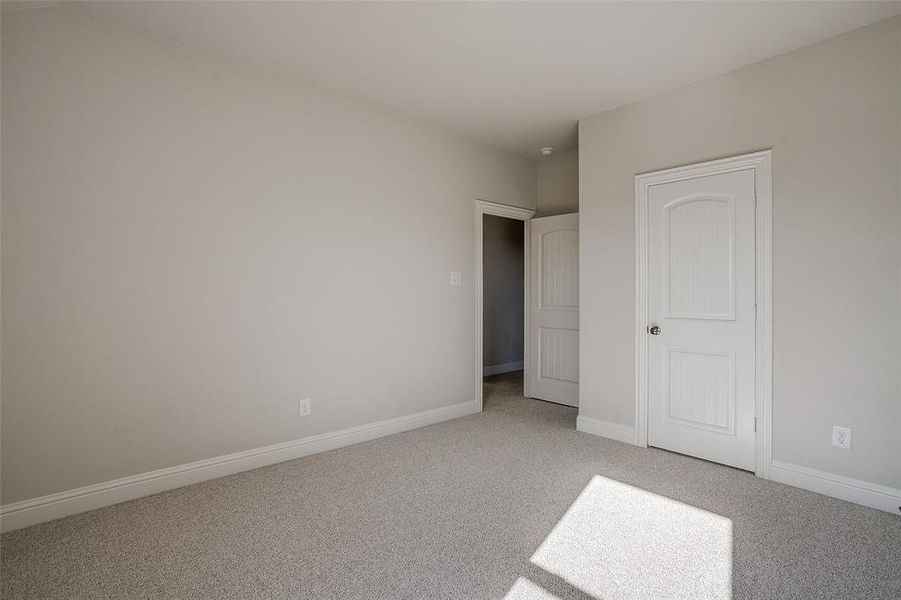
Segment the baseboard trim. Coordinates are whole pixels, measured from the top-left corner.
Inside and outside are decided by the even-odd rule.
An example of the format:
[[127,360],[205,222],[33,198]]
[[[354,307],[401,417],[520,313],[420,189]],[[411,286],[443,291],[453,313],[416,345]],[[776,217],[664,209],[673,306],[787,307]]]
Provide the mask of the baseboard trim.
[[485,366],[483,368],[483,376],[488,376],[523,370],[524,365],[523,361],[514,362]]
[[882,485],[864,481],[779,461],[773,459],[771,467],[771,480],[843,500],[892,513],[897,515],[901,506],[901,490]]
[[576,427],[578,431],[587,433],[634,445],[637,444],[636,430],[632,427],[579,415],[577,418]]
[[221,456],[117,479],[76,489],[0,506],[0,531],[5,532],[204,481],[359,443],[476,413],[480,409],[474,400],[335,431]]

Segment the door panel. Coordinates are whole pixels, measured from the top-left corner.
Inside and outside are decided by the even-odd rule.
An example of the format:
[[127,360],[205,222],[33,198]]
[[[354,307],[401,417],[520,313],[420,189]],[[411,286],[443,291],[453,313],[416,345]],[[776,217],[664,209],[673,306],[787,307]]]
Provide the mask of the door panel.
[[539,354],[543,359],[540,364],[540,374],[542,378],[578,384],[578,356],[579,346],[578,331],[539,327],[540,342],[539,347]]
[[665,279],[661,288],[666,297],[666,318],[734,320],[734,223],[735,199],[731,197],[706,195],[684,198],[664,205],[664,218],[668,227],[668,267],[662,274]]
[[735,356],[733,352],[717,352],[705,350],[669,348],[670,369],[667,417],[683,424],[710,430],[730,433],[734,432],[734,370]]
[[531,273],[532,297],[530,335],[531,341],[530,372],[530,393],[533,397],[578,407],[579,354],[578,257],[578,214],[571,214],[532,219],[531,224]]
[[649,335],[648,353],[648,441],[651,445],[750,470],[754,469],[755,327],[755,199],[753,170],[747,170],[654,186],[649,191],[648,293],[649,323],[660,328],[658,335]]
[[576,228],[556,228],[540,235],[540,257],[541,261],[539,270],[541,298],[541,308],[578,309],[578,230],[576,224]]

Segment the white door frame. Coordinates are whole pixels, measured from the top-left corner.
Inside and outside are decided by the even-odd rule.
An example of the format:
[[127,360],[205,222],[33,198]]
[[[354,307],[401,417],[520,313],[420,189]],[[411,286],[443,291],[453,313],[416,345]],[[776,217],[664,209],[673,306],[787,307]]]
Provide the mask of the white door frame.
[[635,176],[636,218],[636,410],[635,416],[637,445],[647,447],[648,438],[648,349],[647,328],[649,324],[648,313],[648,198],[650,188],[657,185],[750,169],[754,171],[756,203],[756,336],[755,417],[756,421],[755,458],[755,475],[769,480],[772,457],[772,208],[771,149],[759,152],[642,174]]
[[475,279],[476,310],[475,387],[478,410],[483,411],[483,266],[483,215],[493,215],[523,221],[524,231],[524,321],[523,325],[524,343],[524,395],[528,398],[529,352],[530,348],[528,327],[530,322],[530,221],[534,216],[536,211],[482,200],[475,200],[475,236],[476,250]]

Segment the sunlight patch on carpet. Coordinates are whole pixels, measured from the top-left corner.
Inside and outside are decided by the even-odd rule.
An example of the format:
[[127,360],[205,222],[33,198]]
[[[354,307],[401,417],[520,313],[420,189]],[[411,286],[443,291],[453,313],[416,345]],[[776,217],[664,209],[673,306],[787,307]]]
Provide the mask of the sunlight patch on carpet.
[[537,585],[528,579],[520,576],[505,596],[503,600],[560,600],[559,596],[552,594],[543,588]]
[[595,598],[732,598],[732,521],[726,518],[601,476],[595,475],[531,558],[532,563]]

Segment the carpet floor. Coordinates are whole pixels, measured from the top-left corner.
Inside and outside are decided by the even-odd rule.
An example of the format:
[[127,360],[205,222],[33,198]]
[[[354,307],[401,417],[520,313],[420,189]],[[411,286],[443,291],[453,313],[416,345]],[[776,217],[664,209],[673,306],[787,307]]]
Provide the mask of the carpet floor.
[[711,598],[901,598],[901,520],[896,516],[756,478],[749,473],[654,449],[643,449],[575,431],[576,409],[522,398],[521,372],[488,378],[484,413],[345,448],[175,490],[5,534],[0,539],[0,570],[3,598],[493,598],[520,599]]

